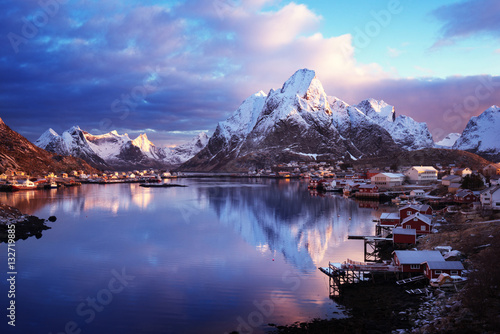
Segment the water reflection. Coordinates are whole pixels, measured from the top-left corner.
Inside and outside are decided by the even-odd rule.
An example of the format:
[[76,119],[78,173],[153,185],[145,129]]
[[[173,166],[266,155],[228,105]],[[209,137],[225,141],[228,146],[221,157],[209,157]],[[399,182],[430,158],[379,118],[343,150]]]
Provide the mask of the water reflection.
[[308,194],[306,183],[294,182],[275,181],[271,190],[267,187],[252,187],[250,192],[248,187],[241,186],[231,187],[224,186],[200,187],[197,191],[208,200],[210,206],[216,213],[222,223],[233,227],[244,239],[248,243],[260,250],[267,249],[271,252],[280,252],[291,263],[297,268],[305,272],[313,272],[319,264],[324,264],[326,252],[329,247],[340,245],[347,240],[348,234],[366,234],[372,232],[371,225],[366,223],[371,222],[371,210],[360,210],[355,202],[336,196],[313,197]]
[[[282,324],[332,315],[332,310],[339,310],[329,298],[325,278],[315,267],[327,265],[328,260],[344,259],[354,253],[362,255],[362,244],[346,240],[348,234],[372,234],[374,210],[359,208],[356,202],[336,196],[312,197],[306,189],[307,184],[299,181],[222,179],[182,179],[174,182],[187,184],[187,188],[143,188],[135,184],[103,185],[84,185],[80,187],[34,192],[0,193],[0,201],[41,217],[56,215],[58,219],[40,240],[30,239],[15,246],[23,250],[23,276],[20,282],[20,318],[31,320],[21,324],[20,332],[55,332],[71,319],[79,321],[85,332],[98,333],[116,332],[125,333],[175,333],[230,332],[238,327],[238,317],[247,318],[256,311],[254,301],[266,301],[276,291],[283,295],[284,300],[265,321]],[[100,314],[98,320],[88,325],[75,315],[75,307],[89,296],[95,296],[109,280],[110,270],[124,268],[136,277],[134,283]],[[300,287],[295,288],[283,276],[299,277]],[[0,260],[4,261],[4,253],[0,248]],[[265,331],[255,327],[255,333]],[[0,288],[5,290],[5,279]]]
[[121,211],[126,212],[132,207],[144,210],[151,204],[152,198],[151,190],[139,187],[138,184],[121,184],[117,185],[83,185],[79,187],[74,187],[45,190],[22,191],[11,193],[0,193],[0,202],[16,207],[24,213],[33,214],[48,206],[50,207],[50,213],[54,213],[60,210],[78,216],[87,211],[96,209],[116,215]]

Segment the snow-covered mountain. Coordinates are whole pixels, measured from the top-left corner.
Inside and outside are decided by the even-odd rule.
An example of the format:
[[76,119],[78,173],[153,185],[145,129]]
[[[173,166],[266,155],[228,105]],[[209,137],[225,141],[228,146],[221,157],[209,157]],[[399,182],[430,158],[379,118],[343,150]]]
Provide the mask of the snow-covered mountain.
[[417,122],[411,117],[403,115],[396,116],[394,107],[389,105],[382,100],[378,101],[374,99],[367,99],[355,106],[376,123],[388,131],[395,142],[402,148],[406,150],[415,150],[434,147],[434,142],[426,123]]
[[148,138],[146,134],[142,134],[133,140],[126,134],[121,135],[115,130],[105,134],[99,135],[93,135],[85,131],[81,130],[78,126],[74,126],[60,135],[52,129],[47,130],[34,144],[39,147],[61,155],[69,155],[81,158],[98,168],[103,169],[122,169],[175,166],[179,165],[193,156],[202,149],[203,144],[207,141],[204,133],[196,137],[190,142],[175,148],[163,148],[155,146]]
[[284,162],[292,160],[315,159],[357,158],[400,151],[389,132],[355,106],[350,106],[338,99],[327,96],[314,71],[303,69],[298,71],[284,83],[281,89],[270,91],[267,95],[261,91],[245,100],[235,112],[225,122],[220,122],[205,148],[193,158],[184,164],[182,168],[208,170],[268,166],[275,162]]
[[440,148],[451,148],[459,138],[462,135],[459,133],[451,133],[446,136],[446,137],[439,141],[435,143],[435,147]]
[[492,161],[500,161],[500,107],[493,105],[478,116],[471,117],[461,136],[453,145],[453,149],[465,150],[479,155]]

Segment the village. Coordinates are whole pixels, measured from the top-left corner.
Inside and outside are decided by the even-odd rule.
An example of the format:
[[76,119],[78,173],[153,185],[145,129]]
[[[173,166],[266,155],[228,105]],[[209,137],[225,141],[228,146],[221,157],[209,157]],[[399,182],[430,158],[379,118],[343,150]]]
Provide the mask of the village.
[[[150,169],[123,172],[111,171],[89,174],[79,170],[41,175],[30,175],[26,172],[9,170],[0,174],[0,191],[18,191],[78,186],[87,183],[109,184],[120,183],[161,183],[184,177],[229,177],[293,179],[302,179],[312,196],[324,196],[335,191],[347,198],[355,198],[361,207],[368,203],[377,203],[376,207],[383,204],[379,219],[373,220],[373,235],[349,235],[349,239],[357,240],[364,249],[364,262],[346,259],[340,263],[326,263],[318,269],[328,277],[330,298],[341,298],[343,291],[349,287],[367,284],[393,284],[392,289],[402,289],[409,298],[421,298],[420,308],[391,311],[397,317],[410,321],[415,333],[426,332],[420,328],[436,326],[436,320],[445,324],[443,312],[449,312],[451,304],[462,313],[464,303],[459,299],[470,279],[478,281],[476,271],[481,270],[474,261],[474,256],[484,250],[488,251],[494,243],[493,239],[500,230],[500,164],[490,164],[481,169],[474,170],[465,166],[446,165],[420,166],[403,166],[395,170],[388,167],[377,169],[357,169],[344,163],[310,162],[290,162],[244,173],[195,173]],[[464,233],[469,233],[470,239],[464,238]]]

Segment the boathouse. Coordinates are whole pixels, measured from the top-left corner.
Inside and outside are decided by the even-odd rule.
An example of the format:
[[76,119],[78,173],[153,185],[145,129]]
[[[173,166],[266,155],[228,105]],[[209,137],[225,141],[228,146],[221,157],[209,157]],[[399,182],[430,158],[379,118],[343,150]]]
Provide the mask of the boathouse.
[[415,251],[401,250],[397,250],[393,252],[394,257],[393,261],[396,266],[400,266],[402,272],[407,273],[423,273],[424,268],[422,264],[425,262],[436,261],[445,261],[443,257],[439,251]]
[[382,225],[397,226],[400,222],[400,218],[398,213],[382,213],[380,217],[380,224]]
[[392,232],[393,234],[393,243],[396,244],[416,244],[416,230],[414,229],[408,229],[397,227],[399,228],[394,228]]
[[425,276],[429,279],[434,279],[439,277],[443,272],[451,276],[461,276],[464,269],[462,262],[458,261],[427,261],[422,264],[424,268],[424,272]]

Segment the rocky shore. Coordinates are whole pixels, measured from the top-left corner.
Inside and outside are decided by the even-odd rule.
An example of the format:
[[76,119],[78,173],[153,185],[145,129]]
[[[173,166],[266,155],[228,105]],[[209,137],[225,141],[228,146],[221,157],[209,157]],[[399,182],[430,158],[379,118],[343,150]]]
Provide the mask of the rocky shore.
[[448,333],[500,333],[500,268],[497,264],[497,259],[500,252],[500,214],[493,214],[487,217],[477,217],[472,221],[458,214],[446,216],[447,223],[443,223],[439,233],[432,234],[420,240],[417,246],[418,250],[429,249],[439,245],[447,245],[460,252],[461,260],[468,271],[467,284],[461,288],[450,287],[446,289],[430,288],[428,294],[416,296],[405,293],[407,289],[430,287],[425,283],[416,283],[412,286],[397,286],[394,281],[376,282],[378,283],[365,282],[343,287],[340,298],[335,301],[347,308],[349,319],[314,319],[308,322],[276,327],[273,333],[283,334],[294,333],[402,333],[413,334]]
[[[8,243],[8,226],[15,225],[15,235],[14,242],[21,239],[24,240],[34,235],[37,239],[42,237],[42,231],[52,228],[46,225],[46,220],[34,216],[22,214],[18,209],[4,204],[0,203],[0,242]],[[50,217],[48,220],[55,221],[55,217]]]

